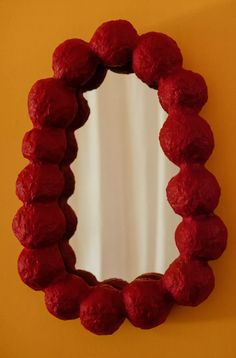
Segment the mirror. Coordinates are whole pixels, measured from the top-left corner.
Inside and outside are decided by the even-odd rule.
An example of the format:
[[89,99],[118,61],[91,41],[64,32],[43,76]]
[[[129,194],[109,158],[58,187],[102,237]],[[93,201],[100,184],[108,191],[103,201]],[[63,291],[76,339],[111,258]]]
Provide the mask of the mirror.
[[165,189],[170,178],[178,172],[178,168],[165,157],[159,144],[158,134],[167,115],[160,106],[156,91],[149,88],[134,75],[121,75],[108,71],[107,77],[100,88],[85,94],[91,110],[89,120],[76,134],[79,148],[78,157],[72,165],[76,180],[76,190],[69,202],[76,212],[78,217],[78,225],[76,233],[70,241],[77,255],[77,267],[94,273],[99,280],[115,277],[119,277],[130,281],[142,273],[155,271],[163,273],[168,266],[178,254],[174,239],[175,229],[181,219],[170,207],[166,199],[166,193]]

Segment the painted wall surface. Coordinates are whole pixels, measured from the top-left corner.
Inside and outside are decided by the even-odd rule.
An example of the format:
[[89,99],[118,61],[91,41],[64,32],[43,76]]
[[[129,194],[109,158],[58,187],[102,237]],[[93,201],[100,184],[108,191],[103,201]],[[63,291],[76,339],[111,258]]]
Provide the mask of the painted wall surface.
[[[41,1],[9,0],[0,0],[0,7],[0,91],[0,126],[1,186],[0,207],[1,211],[0,232],[0,358],[6,358],[103,357],[163,357],[189,357],[232,358],[236,357],[236,300],[236,225],[235,212],[236,190],[236,88],[235,84],[236,74],[236,1],[198,0],[174,0],[170,1],[146,0],[120,0],[116,2],[105,0],[96,1],[62,0]],[[142,331],[133,327],[127,322],[112,337],[98,337],[91,334],[81,327],[79,320],[66,322],[60,321],[49,315],[44,306],[42,293],[35,292],[22,284],[16,271],[16,261],[21,248],[11,231],[11,220],[20,204],[14,193],[15,178],[26,163],[20,152],[22,136],[31,125],[27,115],[26,100],[29,87],[37,80],[51,75],[50,65],[52,52],[55,46],[66,38],[79,37],[88,40],[98,25],[107,19],[125,18],[131,21],[140,33],[152,30],[167,33],[177,41],[183,53],[185,67],[200,73],[205,76],[209,89],[209,102],[201,113],[209,122],[214,132],[216,143],[216,148],[207,166],[217,177],[222,188],[221,202],[216,211],[224,220],[229,230],[229,242],[227,250],[222,258],[212,264],[216,277],[216,288],[208,300],[197,308],[175,307],[165,324],[149,331]]]

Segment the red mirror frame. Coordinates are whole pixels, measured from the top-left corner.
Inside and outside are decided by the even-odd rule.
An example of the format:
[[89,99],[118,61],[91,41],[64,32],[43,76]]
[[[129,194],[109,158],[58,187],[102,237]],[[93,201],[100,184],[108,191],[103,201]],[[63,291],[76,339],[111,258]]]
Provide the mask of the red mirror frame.
[[[141,328],[152,328],[164,322],[174,304],[196,306],[206,299],[214,287],[214,274],[207,261],[216,259],[223,253],[227,242],[227,230],[223,222],[214,212],[220,198],[220,188],[215,177],[203,166],[214,149],[214,141],[211,129],[207,122],[199,116],[199,112],[207,100],[207,86],[202,76],[182,67],[182,55],[175,41],[166,35],[158,32],[150,32],[139,36],[133,26],[126,19],[105,22],[97,29],[89,43],[79,39],[70,39],[59,45],[53,53],[53,65],[54,77],[37,81],[30,90],[28,100],[29,115],[34,128],[25,134],[22,147],[23,156],[31,161],[17,177],[16,192],[23,205],[18,211],[13,220],[13,232],[24,247],[18,259],[18,271],[23,282],[35,290],[44,290],[46,307],[50,313],[61,319],[74,319],[79,317],[83,326],[95,334],[113,334],[127,317],[134,326]],[[182,216],[182,221],[178,226],[175,233],[175,242],[180,253],[163,275],[158,273],[148,273],[138,277],[130,283],[120,279],[111,279],[99,282],[92,273],[75,268],[76,256],[68,241],[76,231],[77,217],[67,201],[74,191],[75,181],[70,165],[76,157],[78,148],[74,131],[85,124],[89,116],[90,110],[87,102],[83,96],[84,92],[98,88],[106,77],[107,69],[122,74],[134,73],[151,88],[157,90],[161,106],[169,114],[159,134],[160,145],[166,156],[180,168],[179,173],[169,181],[166,191],[168,200],[175,213]]]

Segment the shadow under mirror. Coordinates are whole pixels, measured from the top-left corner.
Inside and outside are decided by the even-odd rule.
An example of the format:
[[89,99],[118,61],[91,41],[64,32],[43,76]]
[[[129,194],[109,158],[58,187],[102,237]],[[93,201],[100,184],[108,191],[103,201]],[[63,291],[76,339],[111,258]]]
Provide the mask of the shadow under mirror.
[[107,77],[99,89],[84,94],[92,111],[86,124],[78,130],[76,135],[79,147],[78,156],[72,166],[76,181],[76,190],[70,200],[70,204],[76,212],[78,217],[78,225],[76,233],[70,241],[77,255],[77,267],[92,272],[99,280],[114,277],[122,278],[130,281],[142,273],[153,271],[163,273],[168,266],[178,254],[174,239],[174,232],[181,218],[173,212],[166,199],[166,186],[171,177],[177,173],[178,168],[165,157],[161,149],[158,138],[159,131],[162,126],[167,115],[160,106],[156,91],[149,88],[133,75],[119,75],[108,70]]

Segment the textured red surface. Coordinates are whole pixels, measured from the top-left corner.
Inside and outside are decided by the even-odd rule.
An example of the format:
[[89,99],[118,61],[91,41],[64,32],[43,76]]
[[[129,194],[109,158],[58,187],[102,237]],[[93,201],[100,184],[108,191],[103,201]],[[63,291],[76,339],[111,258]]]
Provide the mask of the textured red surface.
[[91,273],[85,270],[78,269],[75,271],[75,275],[79,276],[80,277],[90,286],[95,286],[99,283],[98,282],[95,276]]
[[23,246],[31,248],[36,248],[51,245],[51,244],[59,241],[64,236],[66,227],[65,218],[62,211],[59,207],[56,202],[51,202],[47,203],[34,203],[29,205],[23,206],[19,209],[13,220],[13,225],[12,223],[13,230],[16,236]]
[[122,279],[116,278],[109,278],[111,279],[107,279],[101,282],[101,284],[106,284],[111,286],[119,290],[122,290],[128,283],[128,282]]
[[179,173],[169,181],[166,191],[167,191],[167,198],[171,206],[176,213],[182,216],[199,215],[212,212],[218,204],[220,195],[220,188],[215,177],[207,169],[200,165],[194,165],[192,166],[186,166],[182,167]]
[[70,274],[66,274],[63,278],[56,282],[52,284],[47,288],[45,290],[45,303],[48,310],[51,314],[63,320],[74,319],[79,317],[80,304],[83,299],[88,295],[90,290],[88,285],[85,282],[85,281],[77,276]]
[[65,265],[66,270],[71,273],[74,273],[75,269],[76,260],[76,256],[74,251],[67,240],[63,239],[65,240],[61,240],[58,242],[58,246],[63,260]]
[[67,130],[66,133],[66,140],[67,144],[65,153],[62,163],[64,166],[69,165],[76,159],[78,151],[78,145],[75,136],[74,132],[70,130]]
[[205,163],[213,151],[214,145],[214,138],[209,124],[203,119],[196,114],[189,114],[181,112],[176,112],[169,115],[162,128],[159,135],[160,144],[165,154],[171,161],[177,165],[180,165],[184,163]]
[[166,288],[172,296],[176,303],[182,305],[195,306],[199,304],[205,300],[213,290],[215,282],[213,273],[211,269],[206,262],[202,261],[195,260],[185,261],[183,258],[179,257],[171,264],[165,273],[163,279],[164,284]]
[[141,279],[144,280],[142,279],[147,279],[158,280],[162,278],[163,276],[162,274],[154,272],[149,272],[151,273],[145,273],[137,277],[135,280]]
[[97,69],[93,76],[85,85],[81,87],[81,91],[84,92],[90,91],[96,89],[102,84],[105,79],[107,73],[107,69],[103,64],[99,64],[97,67]]
[[77,102],[74,90],[73,90],[65,85],[64,82],[53,78],[48,78],[39,80],[34,84],[29,93],[28,100],[28,107],[29,115],[35,127],[40,127],[44,126],[49,127],[67,127],[72,121],[77,111]]
[[188,259],[194,258],[198,258],[206,260],[216,259],[221,256],[224,251],[226,247],[227,241],[227,230],[223,222],[218,216],[214,215],[207,215],[209,216],[186,217],[178,226],[175,233],[175,241],[181,255],[182,256]]
[[158,88],[158,83],[161,77],[164,77],[168,75],[181,68],[183,59],[180,50],[177,45],[175,41],[168,36],[162,33],[154,32],[149,32],[140,36],[137,46],[133,53],[133,69],[136,75],[144,82],[149,86],[156,89]]
[[78,87],[85,85],[92,77],[95,74],[99,61],[97,57],[90,47],[88,43],[80,39],[70,39],[65,41],[56,48],[53,54],[52,65],[55,77],[66,81],[70,85]]
[[66,198],[66,199],[70,197],[74,192],[75,186],[75,178],[73,173],[70,167],[69,166],[65,166],[64,168],[63,166],[61,170],[64,176],[64,187],[62,192],[61,195],[62,198]]
[[163,286],[162,279],[140,279],[135,280],[125,287],[123,291],[123,296],[128,318],[134,326],[145,329],[152,328],[164,322],[168,315],[173,304],[172,300],[168,296],[166,289]]
[[132,53],[137,43],[138,37],[137,32],[132,25],[132,24],[125,20],[116,20],[114,21],[109,21],[102,24],[95,32],[90,42],[91,47],[93,50],[100,58],[106,66],[112,69],[117,69],[122,68],[123,71],[124,68],[131,69],[129,72],[132,72],[132,67],[130,65],[132,62]]
[[84,98],[82,93],[79,93],[77,96],[78,106],[78,110],[74,119],[70,125],[70,130],[75,130],[83,126],[86,122],[87,121],[90,114],[90,108],[89,108],[87,100]]
[[82,301],[80,308],[80,317],[82,325],[90,331],[98,335],[106,335],[111,334],[116,331],[125,319],[125,310],[122,298],[122,295],[120,291],[108,285],[101,285],[94,288],[90,294],[86,299]]
[[65,267],[60,253],[57,245],[46,248],[34,249],[35,250],[24,248],[22,251],[18,259],[18,271],[21,278],[25,284],[36,290],[42,290],[65,273]]
[[45,128],[38,129],[40,128],[34,128],[25,134],[22,145],[22,152],[25,158],[35,162],[41,163],[46,162],[54,164],[57,164],[61,162],[65,154],[66,146],[66,137],[64,129],[56,128]]
[[62,193],[64,185],[64,178],[62,173],[57,165],[51,164],[42,164],[31,163],[25,167],[19,175],[17,179],[16,186],[16,193],[19,199],[24,202],[31,202],[36,200],[41,201],[45,201],[49,199],[54,199],[58,197]]
[[69,239],[72,237],[76,230],[77,226],[77,217],[74,211],[69,204],[65,201],[61,201],[60,206],[62,211],[64,215],[66,228],[65,231],[64,238]]
[[191,71],[182,69],[174,74],[168,77],[160,79],[158,89],[158,94],[160,102],[164,110],[168,113],[172,111],[178,110],[198,113],[207,101],[208,97],[207,87],[204,78],[200,75]]

